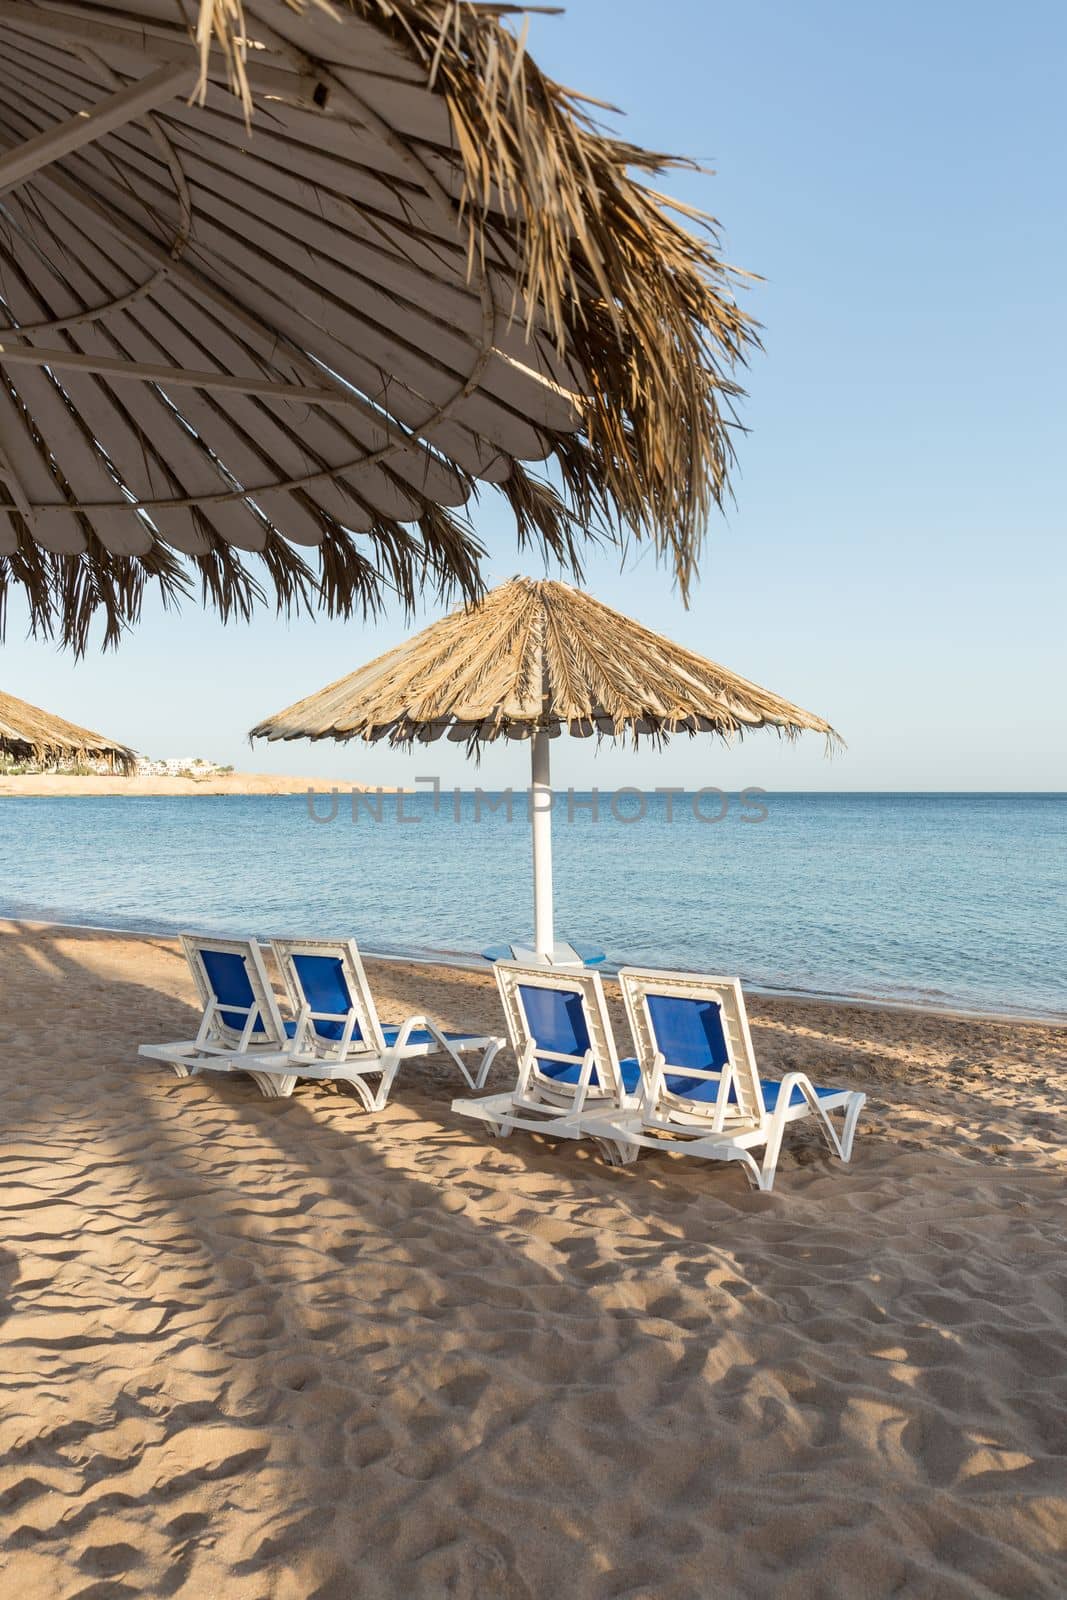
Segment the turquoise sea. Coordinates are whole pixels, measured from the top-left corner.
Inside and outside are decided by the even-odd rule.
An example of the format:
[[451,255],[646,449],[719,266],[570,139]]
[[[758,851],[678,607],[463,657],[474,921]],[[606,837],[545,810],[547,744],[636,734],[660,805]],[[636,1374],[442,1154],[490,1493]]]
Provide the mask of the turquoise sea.
[[[984,1010],[1067,1016],[1067,795],[768,793],[765,818],[731,798],[721,821],[717,799],[630,793],[612,809],[604,795],[594,818],[586,796],[557,796],[555,830],[557,936],[601,944],[610,959],[736,973],[753,985]],[[394,796],[383,799],[380,820],[342,790],[334,821],[313,821],[306,797],[0,799],[0,915],[141,930],[356,936],[367,951],[470,955],[493,943],[529,936],[530,848],[524,796],[517,793],[511,818],[473,795],[406,795],[400,821]],[[318,796],[320,816],[332,809],[327,795]]]

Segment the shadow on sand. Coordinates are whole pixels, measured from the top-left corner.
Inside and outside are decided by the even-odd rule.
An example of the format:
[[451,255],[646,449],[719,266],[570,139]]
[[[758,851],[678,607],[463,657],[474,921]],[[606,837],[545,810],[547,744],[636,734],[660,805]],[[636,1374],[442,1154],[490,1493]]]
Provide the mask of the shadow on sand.
[[[1023,1510],[1010,1541],[987,1538],[981,1501],[1010,1478],[1018,1505],[1052,1490],[1040,1441],[1051,1427],[1023,1309],[1000,1304],[989,1264],[959,1261],[952,1217],[974,1203],[971,1189],[931,1219],[920,1190],[806,1159],[790,1194],[752,1195],[736,1175],[656,1157],[620,1174],[583,1149],[517,1137],[495,1145],[447,1111],[454,1083],[438,1069],[401,1075],[391,1107],[375,1120],[337,1086],[301,1087],[290,1102],[263,1101],[248,1078],[209,1076],[183,1083],[135,1059],[138,1042],[188,1036],[195,1026],[187,979],[172,946],[145,941],[139,981],[117,976],[113,940],[58,932],[2,938],[4,985],[49,1005],[49,1071],[8,1044],[2,1068],[18,1185],[9,1207],[11,1244],[23,1267],[0,1340],[8,1404],[22,1420],[2,1478],[10,1546],[79,1600],[185,1592],[348,1600],[364,1596],[526,1597],[545,1593],[703,1600],[711,1572],[726,1593],[803,1593],[772,1582],[781,1562],[825,1561],[828,1524],[842,1551],[877,1529],[882,1576],[866,1594],[981,1566],[995,1592],[1053,1593]],[[449,1025],[470,1023],[470,992],[442,975],[405,994]],[[914,1510],[937,1491],[945,1507],[917,1537]],[[985,1467],[975,1468],[975,1426],[991,1436]],[[962,1360],[946,1362],[946,1338],[972,1347]],[[1029,1313],[1052,1316],[1052,1294]],[[993,1253],[1012,1247],[1001,1228]]]

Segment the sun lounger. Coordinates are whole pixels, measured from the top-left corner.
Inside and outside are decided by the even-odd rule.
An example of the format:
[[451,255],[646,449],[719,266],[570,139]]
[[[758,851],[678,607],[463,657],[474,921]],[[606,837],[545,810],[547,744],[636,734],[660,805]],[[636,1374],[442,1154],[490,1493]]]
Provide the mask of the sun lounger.
[[[832,1151],[846,1162],[850,1159],[857,1121],[865,1100],[863,1092],[816,1087],[803,1072],[790,1072],[780,1081],[759,1078],[740,981],[625,968],[619,977],[639,1062],[642,1088],[639,1108],[584,1117],[582,1131],[595,1138],[613,1165],[635,1160],[642,1148],[668,1149],[713,1159],[740,1161],[751,1183],[761,1190],[771,1191],[785,1127],[810,1116]],[[831,1113],[843,1112],[841,1131],[833,1124]],[[752,1153],[762,1148],[762,1161]]]
[[[410,1016],[400,1026],[382,1025],[355,941],[274,940],[273,948],[295,1018],[285,1024],[285,1048],[273,1054],[259,1053],[255,1063],[257,1081],[266,1093],[287,1097],[300,1079],[343,1080],[354,1088],[370,1112],[384,1108],[398,1069],[404,1062],[441,1052],[449,1057],[472,1090],[481,1088],[504,1038],[445,1032],[424,1016]],[[473,1052],[481,1055],[474,1073],[469,1070],[463,1057]]]
[[[503,1039],[444,1032],[426,1017],[411,1016],[400,1026],[381,1025],[358,950],[353,941],[272,941],[295,1019],[282,1020],[258,943],[252,940],[211,939],[185,935],[181,941],[204,1010],[196,1037],[190,1040],[140,1047],[139,1056],[170,1065],[180,1078],[206,1070],[247,1072],[266,1097],[288,1097],[300,1079],[339,1079],[351,1083],[369,1111],[382,1109],[402,1062],[444,1051],[472,1089],[481,1089]],[[475,1074],[469,1072],[462,1055],[476,1051],[481,1055]]]
[[141,1045],[139,1056],[169,1065],[181,1079],[206,1071],[247,1071],[256,1079],[264,1093],[273,1094],[273,1080],[261,1081],[258,1071],[258,1055],[265,1052],[281,1052],[289,1048],[284,1025],[278,1009],[258,944],[253,940],[217,939],[183,935],[180,940],[204,1011],[195,1038],[162,1045]]
[[555,1138],[582,1138],[582,1117],[592,1111],[621,1111],[635,1105],[640,1072],[636,1060],[619,1062],[600,977],[590,970],[568,971],[499,960],[493,967],[504,1008],[510,1042],[518,1062],[518,1077],[514,1091],[477,1099],[456,1099],[451,1107],[456,1112],[485,1122],[496,1135],[507,1136],[516,1128],[546,1133]]

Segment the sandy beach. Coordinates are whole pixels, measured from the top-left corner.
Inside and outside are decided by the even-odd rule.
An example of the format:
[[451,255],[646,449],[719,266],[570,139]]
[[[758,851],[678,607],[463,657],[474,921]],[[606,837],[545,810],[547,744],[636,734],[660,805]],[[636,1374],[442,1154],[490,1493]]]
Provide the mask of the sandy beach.
[[364,789],[365,785],[337,778],[322,779],[241,772],[215,774],[201,778],[118,774],[77,776],[55,773],[24,775],[0,775],[0,797],[101,797],[108,796],[157,797],[189,795],[278,795],[305,794],[309,788],[326,794],[336,787],[342,794]]
[[[385,1113],[371,1120],[344,1088],[302,1086],[290,1102],[265,1102],[247,1078],[179,1080],[135,1057],[138,1043],[186,1036],[194,1026],[193,989],[175,945],[164,940],[0,923],[4,1242],[0,1254],[2,1592],[27,1596],[227,1595],[242,1600],[559,1596],[702,1600],[709,1596],[1055,1597],[1067,1589],[1067,1273],[1062,1122],[1067,1075],[1064,1029],[776,999],[753,999],[754,1038],[765,1074],[802,1066],[818,1081],[866,1086],[870,1097],[850,1168],[833,1162],[811,1134],[792,1132],[772,1196],[750,1192],[738,1170],[652,1154],[627,1171],[607,1170],[592,1150],[519,1136],[495,1145],[448,1110],[455,1082],[435,1060],[406,1070]],[[446,1025],[498,1030],[496,994],[487,975],[372,962],[370,969],[386,1021],[423,1009]],[[511,1061],[503,1056],[489,1086],[506,1088]]]

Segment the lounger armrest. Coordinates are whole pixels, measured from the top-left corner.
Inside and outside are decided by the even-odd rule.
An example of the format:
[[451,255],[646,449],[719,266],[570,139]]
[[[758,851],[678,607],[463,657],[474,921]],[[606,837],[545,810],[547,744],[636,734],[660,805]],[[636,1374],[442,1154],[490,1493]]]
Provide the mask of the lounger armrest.
[[421,1029],[429,1033],[443,1050],[451,1055],[458,1051],[474,1049],[487,1049],[494,1045],[498,1051],[505,1043],[503,1036],[466,1034],[450,1037],[432,1020],[425,1016],[414,1016],[405,1021],[392,1048],[400,1048],[406,1043],[412,1032]]
[[[855,1132],[859,1116],[866,1099],[865,1093],[857,1090],[834,1091],[832,1103],[828,1098],[820,1099],[810,1079],[802,1072],[792,1071],[783,1078],[779,1092],[778,1106],[771,1120],[772,1136],[768,1144],[768,1152],[780,1141],[782,1129],[789,1115],[790,1102],[795,1088],[799,1088],[807,1105],[830,1149],[846,1162],[850,1161]],[[830,1115],[831,1111],[844,1109],[844,1123],[840,1132],[835,1126]]]
[[[812,1112],[819,1113],[824,1107],[824,1102],[820,1099],[810,1078],[806,1073],[798,1070],[792,1070],[782,1079],[778,1097],[778,1105],[775,1115],[787,1112],[790,1106],[794,1089],[799,1089]],[[835,1090],[835,1094],[847,1094],[853,1091],[843,1090],[839,1091]]]
[[440,1038],[438,1031],[428,1019],[421,1015],[411,1015],[401,1025],[393,1045],[387,1048],[391,1050],[400,1050],[406,1046],[411,1034],[420,1029],[425,1029]]
[[651,1071],[647,1075],[642,1071],[640,1083],[640,1102],[642,1110],[652,1114],[658,1104],[664,1086],[666,1062],[663,1052],[657,1049],[654,1055]]
[[596,1063],[595,1052],[591,1048],[585,1052],[575,1089],[573,1105],[573,1115],[580,1115],[587,1097]]
[[295,1020],[294,1031],[290,1043],[290,1048],[295,1052],[303,1052],[307,1045],[307,1037],[311,1029],[310,1007],[305,999],[298,1008]]

